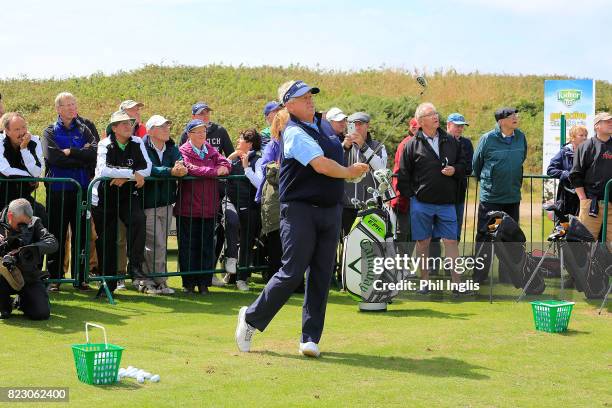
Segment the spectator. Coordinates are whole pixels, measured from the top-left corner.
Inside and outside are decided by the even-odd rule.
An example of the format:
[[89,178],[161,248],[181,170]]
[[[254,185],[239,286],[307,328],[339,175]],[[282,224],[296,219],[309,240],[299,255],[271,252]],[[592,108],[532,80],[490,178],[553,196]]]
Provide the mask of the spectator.
[[[381,143],[373,139],[369,131],[371,117],[366,112],[356,112],[348,117],[348,123],[354,124],[354,131],[346,136],[342,142],[344,149],[344,161],[349,165],[360,162],[364,163],[374,155],[369,164],[373,171],[380,169],[386,168],[387,160],[387,153],[384,146],[375,153],[374,151],[378,149]],[[342,226],[342,235],[346,237],[357,216],[358,208],[352,201],[354,199],[361,201],[365,201],[370,195],[367,190],[370,187],[377,187],[377,182],[369,171],[362,180],[356,183],[345,181],[345,189],[343,199]]]
[[[41,176],[43,160],[41,143],[39,137],[30,134],[25,118],[19,112],[8,112],[2,116],[2,126],[5,132],[0,135],[0,178],[28,178]],[[36,215],[47,222],[45,209],[41,204],[37,203],[31,195],[35,191],[37,183],[33,182],[0,182],[0,203],[3,209],[10,201],[19,198],[25,198],[34,206]]]
[[[588,229],[596,240],[600,236],[603,223],[603,210],[599,207],[604,205],[603,201],[606,182],[612,179],[612,115],[607,112],[601,112],[596,115],[594,120],[595,136],[589,139],[578,147],[572,169],[569,176],[571,182],[574,187],[580,201],[579,206],[579,219]],[[612,212],[612,203],[608,202],[607,235],[606,239],[609,250],[612,251]]]
[[[495,113],[496,127],[483,135],[480,139],[473,158],[473,172],[480,184],[480,202],[478,210],[478,218],[476,239],[477,243],[476,252],[483,254],[491,254],[490,243],[483,243],[485,239],[484,229],[487,221],[487,213],[491,211],[503,211],[520,224],[520,216],[519,216],[523,170],[523,164],[527,156],[527,141],[525,135],[518,129],[519,119],[517,109],[508,107],[498,109]],[[473,278],[475,282],[482,283],[487,279],[491,258],[487,256],[480,264],[481,268],[475,268]],[[500,277],[505,276],[505,271],[500,270]]]
[[[263,181],[263,171],[260,165],[262,160],[261,155],[261,138],[255,129],[249,129],[241,132],[236,149],[228,158],[231,164],[230,175],[246,175],[247,179],[232,179],[228,180],[227,194],[222,203],[222,209],[224,216],[225,235],[227,242],[226,253],[226,269],[232,270],[236,275],[236,285],[239,291],[249,291],[247,280],[249,275],[246,270],[252,261],[252,250],[255,237],[259,235],[260,225],[260,206],[255,200],[257,188]],[[226,284],[230,282],[230,276],[232,272],[228,272],[224,280]],[[239,268],[236,273],[236,262],[239,253]]]
[[[50,183],[47,192],[47,207],[53,215],[50,220],[49,230],[60,241],[60,250],[49,256],[46,262],[51,279],[63,279],[65,259],[71,257],[71,276],[75,281],[74,286],[82,290],[90,290],[84,279],[85,263],[80,253],[76,252],[78,248],[84,249],[86,244],[86,229],[90,225],[86,215],[80,210],[81,202],[86,197],[88,186],[95,168],[97,143],[89,127],[79,120],[77,114],[77,101],[73,94],[62,92],[55,97],[55,108],[58,115],[56,121],[44,130],[42,142],[45,160],[46,176],[53,178],[69,178],[75,180],[81,188],[82,198],[77,197],[78,189],[74,183]],[[77,215],[80,217],[80,242],[76,242]],[[65,243],[68,233],[70,227],[70,252],[67,253]],[[49,291],[56,291],[60,289],[60,284],[50,284]],[[77,265],[79,270],[78,276],[76,272]]]
[[[207,125],[206,134],[206,142],[211,145],[221,154],[227,158],[234,151],[233,144],[226,129],[222,126],[210,121],[210,115],[212,110],[206,102],[197,102],[192,107],[192,120],[201,120]],[[223,225],[222,221],[223,215],[219,206],[219,212],[216,217],[217,221],[215,232],[215,239],[216,245],[215,250],[214,265],[219,258],[225,241]],[[218,180],[219,198],[221,200],[225,197],[226,179]],[[212,282],[213,286],[223,286],[224,282],[213,275]],[[183,130],[179,145],[183,144],[188,140],[187,133]],[[225,268],[227,273],[233,270]]]
[[[92,213],[98,236],[96,242],[99,270],[105,275],[115,276],[117,272],[117,228],[119,221],[127,228],[127,256],[129,260],[128,271],[132,276],[142,276],[142,266],[144,259],[146,228],[141,189],[151,172],[151,164],[142,139],[132,134],[134,120],[124,111],[116,111],[110,118],[110,134],[98,144],[95,177],[105,177],[111,179],[96,182],[92,191]],[[118,284],[114,279],[107,283],[112,293]],[[103,295],[102,286],[97,295]]]
[[279,143],[282,132],[284,130],[289,119],[289,114],[286,109],[282,109],[277,114],[272,122],[271,129],[271,140],[264,150],[262,157],[261,166],[264,179],[257,192],[256,198],[256,202],[261,203],[261,209],[262,235],[265,245],[268,258],[268,264],[269,270],[261,274],[266,284],[272,275],[282,266],[281,262],[282,250],[280,236],[280,207],[278,187],[279,181],[280,144]]
[[343,142],[347,128],[348,120],[348,115],[344,114],[342,110],[336,107],[332,107],[326,114],[325,117],[332,127],[336,136],[338,137],[341,142]]
[[121,110],[128,114],[130,118],[134,119],[133,135],[143,138],[146,134],[146,129],[145,125],[141,121],[141,110],[144,106],[143,103],[132,100],[126,100],[121,103],[118,110]]
[[291,116],[282,137],[280,178],[281,230],[283,253],[283,265],[269,281],[263,291],[250,307],[242,307],[239,312],[235,338],[240,351],[248,352],[256,329],[263,331],[302,281],[305,271],[309,266],[302,318],[302,335],[299,348],[300,354],[315,357],[320,355],[318,344],[323,329],[327,300],[340,228],[340,216],[343,188],[342,179],[359,177],[369,169],[364,163],[355,164],[348,168],[343,166],[342,148],[329,123],[316,114],[311,96],[320,90],[310,87],[302,81],[290,81],[279,87],[279,100],[283,102]]
[[[178,202],[174,209],[174,213],[177,217],[179,245],[179,265],[181,271],[202,271],[214,269],[214,251],[213,242],[215,218],[219,208],[219,196],[216,177],[227,175],[231,165],[211,144],[206,141],[207,133],[207,124],[201,120],[195,118],[186,125],[185,132],[188,136],[188,140],[179,148],[190,176],[202,177],[202,180],[186,180],[180,184]],[[212,282],[212,274],[182,275],[184,292],[193,293],[197,285],[200,295],[207,295]]]
[[[402,195],[410,197],[411,234],[416,243],[417,256],[428,261],[429,244],[432,237],[442,237],[445,249],[445,257],[455,261],[458,256],[457,233],[457,218],[455,210],[460,180],[465,176],[465,159],[462,153],[460,144],[439,127],[439,117],[433,103],[422,103],[417,107],[415,115],[420,128],[415,137],[408,141],[401,157],[398,179],[398,187]],[[429,262],[422,262],[421,280],[429,280]],[[459,274],[452,270],[451,277],[453,284],[461,281]],[[429,288],[421,288],[418,293],[425,294],[429,292]],[[459,290],[455,288],[452,293],[459,294]]]
[[569,143],[561,147],[561,150],[552,158],[547,170],[547,175],[559,180],[559,184],[557,190],[556,199],[560,204],[560,209],[563,214],[577,216],[579,212],[579,199],[569,179],[570,172],[573,166],[575,152],[582,143],[587,140],[588,134],[588,130],[583,126],[572,126],[569,132]]
[[[147,294],[173,294],[174,290],[167,286],[167,277],[148,277],[148,275],[156,273],[167,273],[166,257],[167,251],[167,241],[173,208],[177,195],[177,181],[167,179],[147,182],[144,188],[144,211],[146,219],[146,237],[143,270],[144,276],[140,277],[139,290]],[[182,177],[187,174],[187,170],[182,161],[182,157],[177,147],[170,136],[170,129],[172,122],[159,115],[153,115],[146,123],[147,135],[142,139],[152,165],[151,176],[167,178],[171,176]]]
[[[0,266],[0,319],[10,318],[13,306],[11,295],[15,294],[19,295],[19,307],[30,320],[47,320],[50,315],[50,305],[48,295],[42,280],[43,274],[40,269],[41,262],[28,265],[24,265],[18,255],[14,255],[16,265],[7,267],[4,261]],[[28,246],[31,256],[42,257],[46,254],[50,254],[57,250],[58,243],[55,237],[44,228],[40,219],[34,216],[31,204],[25,199],[21,198],[10,202],[0,215],[0,241],[6,243],[12,251]]]
[[[391,200],[390,204],[396,216],[396,234],[395,241],[399,244],[398,249],[402,252],[410,255],[412,251],[410,245],[404,245],[411,242],[410,220],[409,203],[409,197],[403,196],[397,187],[398,177],[392,178],[392,185],[397,197]],[[409,122],[409,128],[408,132],[398,146],[394,158],[393,174],[398,174],[400,167],[401,158],[406,146],[407,142],[413,138],[419,129],[418,121],[413,117]]]
[[270,129],[272,122],[277,113],[281,108],[280,104],[275,101],[269,101],[265,106],[263,112],[264,117],[266,122],[268,126],[260,132],[261,138],[261,149],[263,150],[269,142],[271,138]]
[[[234,152],[234,147],[227,131],[224,127],[216,123],[210,121],[210,113],[212,110],[207,103],[202,102],[198,102],[192,106],[192,120],[202,120],[206,125],[206,142],[212,146],[220,153],[224,156],[227,157]],[[179,145],[184,144],[188,139],[187,133],[183,130]]]

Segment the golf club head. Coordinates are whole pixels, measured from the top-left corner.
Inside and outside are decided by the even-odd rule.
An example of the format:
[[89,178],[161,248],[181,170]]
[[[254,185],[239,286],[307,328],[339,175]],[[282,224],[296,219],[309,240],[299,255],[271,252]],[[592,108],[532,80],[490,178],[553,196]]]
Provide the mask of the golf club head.
[[420,95],[424,95],[423,94],[428,85],[427,81],[424,76],[417,76],[416,79],[417,82],[423,89],[420,94]]

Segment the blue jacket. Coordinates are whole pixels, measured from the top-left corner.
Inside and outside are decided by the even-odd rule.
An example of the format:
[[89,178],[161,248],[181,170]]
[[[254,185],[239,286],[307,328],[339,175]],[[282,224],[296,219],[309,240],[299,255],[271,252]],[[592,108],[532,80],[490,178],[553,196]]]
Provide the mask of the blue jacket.
[[561,211],[565,214],[577,215],[579,210],[579,200],[569,179],[569,175],[573,165],[574,159],[574,153],[571,144],[567,144],[552,158],[547,170],[547,175],[560,180],[557,191],[556,200],[561,202]]
[[480,182],[480,202],[503,204],[513,204],[521,201],[521,189],[523,173],[523,164],[527,155],[527,143],[525,135],[517,128],[510,140],[503,138],[500,128],[498,124],[494,129],[486,133],[481,137],[473,157],[473,173]]
[[[46,176],[57,178],[71,178],[77,181],[81,186],[84,196],[96,165],[97,142],[90,129],[83,123],[76,119],[72,120],[69,127],[65,127],[59,116],[57,121],[44,130],[41,140],[45,160]],[[51,183],[50,187],[51,191],[74,190],[75,186],[70,183]],[[64,149],[70,149],[70,155],[66,156],[63,152]]]

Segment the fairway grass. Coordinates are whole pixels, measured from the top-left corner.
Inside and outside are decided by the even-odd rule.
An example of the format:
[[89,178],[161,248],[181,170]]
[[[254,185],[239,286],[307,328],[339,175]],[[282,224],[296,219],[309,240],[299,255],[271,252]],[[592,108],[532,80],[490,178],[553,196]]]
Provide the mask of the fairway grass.
[[[500,295],[491,305],[485,296],[459,300],[443,297],[420,298],[413,296],[395,301],[385,313],[359,313],[355,302],[345,294],[334,290],[330,293],[325,332],[321,344],[322,356],[318,361],[298,356],[302,295],[294,295],[271,323],[266,332],[255,335],[251,354],[239,353],[233,339],[238,308],[253,301],[262,286],[256,283],[254,291],[245,294],[229,288],[213,288],[210,296],[176,294],[170,297],[146,296],[131,290],[118,292],[116,306],[92,299],[93,293],[77,293],[68,288],[52,296],[52,318],[45,322],[27,322],[20,313],[0,323],[2,346],[0,353],[0,386],[53,386],[70,387],[70,406],[87,407],[113,406],[154,407],[170,406],[195,407],[389,406],[408,407],[604,407],[611,403],[610,382],[612,355],[612,330],[609,309],[597,315],[598,302],[585,302],[580,294],[570,292],[565,295],[577,301],[566,334],[551,334],[535,331],[530,304],[526,301],[516,304],[513,297]],[[77,381],[70,345],[85,342],[84,324],[87,320],[105,325],[111,343],[125,347],[121,367],[131,365],[161,375],[161,382],[141,385],[131,378],[112,386],[89,386]],[[102,334],[93,328],[92,341],[102,342]],[[181,280],[173,278],[170,285],[178,289]]]

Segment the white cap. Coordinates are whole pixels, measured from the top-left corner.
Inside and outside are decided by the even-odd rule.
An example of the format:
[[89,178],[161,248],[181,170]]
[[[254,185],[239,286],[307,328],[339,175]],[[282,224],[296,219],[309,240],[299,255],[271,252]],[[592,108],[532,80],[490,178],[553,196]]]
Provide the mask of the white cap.
[[154,115],[150,117],[146,123],[146,129],[149,130],[153,127],[161,126],[166,123],[171,124],[173,122],[169,120],[160,115]]
[[119,107],[120,110],[123,110],[132,108],[136,106],[144,107],[144,104],[133,100],[126,100],[121,103]]
[[342,121],[348,117],[347,115],[342,112],[342,110],[337,107],[332,107],[326,114],[326,119],[329,121]]

